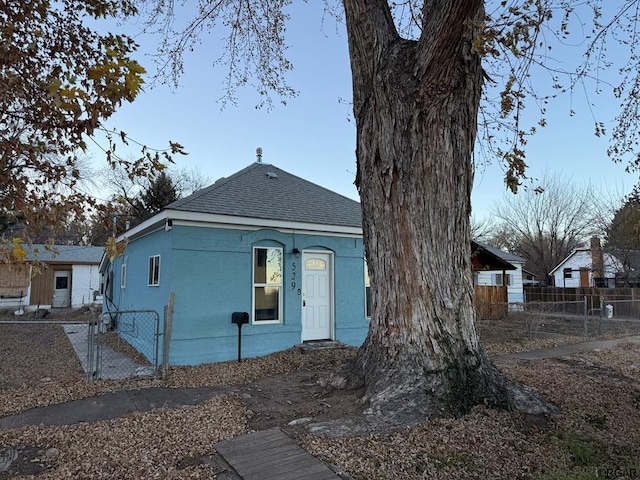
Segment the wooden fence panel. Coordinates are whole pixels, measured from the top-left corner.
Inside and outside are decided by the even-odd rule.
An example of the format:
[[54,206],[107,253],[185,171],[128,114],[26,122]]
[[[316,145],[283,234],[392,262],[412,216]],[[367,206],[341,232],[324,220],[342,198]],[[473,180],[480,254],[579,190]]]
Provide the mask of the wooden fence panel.
[[491,319],[497,319],[504,318],[508,312],[508,294],[506,286],[474,285],[475,304],[477,313],[477,318],[482,320]]

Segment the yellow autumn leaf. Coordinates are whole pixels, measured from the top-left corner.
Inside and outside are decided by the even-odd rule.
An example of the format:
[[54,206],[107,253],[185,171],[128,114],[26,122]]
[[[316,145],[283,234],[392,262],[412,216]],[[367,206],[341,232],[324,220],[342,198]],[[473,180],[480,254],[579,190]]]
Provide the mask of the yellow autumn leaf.
[[141,66],[138,62],[134,61],[130,61],[127,65],[130,71],[135,74],[141,75],[146,73],[146,72],[145,68]]
[[109,237],[105,244],[105,251],[110,261],[113,262],[115,258],[123,255],[127,247],[128,243],[128,239],[126,238],[118,243],[115,237]]
[[12,239],[13,248],[11,253],[17,261],[21,262],[25,259],[27,255],[27,251],[24,249],[23,244],[24,242],[22,238],[16,237]]
[[47,86],[48,91],[51,96],[53,96],[57,95],[60,88],[62,84],[61,80],[57,78],[52,78],[49,82]]

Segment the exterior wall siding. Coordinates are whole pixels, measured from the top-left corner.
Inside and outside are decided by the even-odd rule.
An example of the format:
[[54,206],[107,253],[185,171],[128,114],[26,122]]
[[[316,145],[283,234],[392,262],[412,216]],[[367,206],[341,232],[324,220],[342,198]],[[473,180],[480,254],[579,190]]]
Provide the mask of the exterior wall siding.
[[[164,307],[167,303],[170,290],[170,281],[171,249],[169,232],[160,230],[130,243],[123,256],[115,258],[111,266],[113,273],[112,296],[105,295],[103,310],[113,311],[154,310],[162,319]],[[131,316],[127,316],[122,319],[117,318],[115,322],[116,329],[123,338],[149,359],[153,358],[153,352],[155,344],[154,332],[149,329],[140,330]],[[160,255],[160,281],[158,286],[149,286],[148,276],[149,270],[149,256]],[[124,289],[122,286],[122,264],[126,265]],[[159,324],[162,330],[162,320]],[[162,361],[161,357],[157,360]]]
[[[504,272],[512,276],[512,283],[507,287],[508,303],[520,303],[524,302],[522,275],[522,263],[516,262],[511,262],[513,266],[517,267],[516,270],[511,270]],[[477,271],[477,285],[496,285],[494,279],[496,274],[502,274],[504,271]]]
[[72,279],[71,284],[72,288],[71,295],[71,307],[76,308],[86,305],[92,304],[98,299],[94,300],[94,291],[99,292],[100,281],[98,265],[72,265]]
[[[123,257],[116,259],[111,267],[114,273],[112,310],[155,309],[161,317],[171,291],[175,294],[169,363],[173,365],[193,365],[237,359],[238,327],[230,322],[233,311],[249,312],[250,324],[242,326],[242,358],[259,356],[287,349],[301,342],[302,289],[302,257],[292,253],[294,247],[300,250],[325,250],[333,253],[334,317],[334,339],[350,345],[359,346],[366,336],[368,325],[365,315],[363,246],[362,238],[285,233],[270,229],[250,230],[194,227],[174,225],[171,231],[161,230],[131,242]],[[257,246],[283,248],[283,322],[275,324],[256,324],[252,318],[252,293],[253,249]],[[147,280],[149,255],[161,254],[160,287],[149,287]],[[124,337],[137,348],[146,348],[147,340]],[[126,266],[126,288],[120,288],[123,262]]]
[[29,305],[36,305],[42,307],[46,307],[51,306],[53,294],[53,288],[54,268],[50,265],[41,266],[41,271],[33,276],[31,280],[30,297]]

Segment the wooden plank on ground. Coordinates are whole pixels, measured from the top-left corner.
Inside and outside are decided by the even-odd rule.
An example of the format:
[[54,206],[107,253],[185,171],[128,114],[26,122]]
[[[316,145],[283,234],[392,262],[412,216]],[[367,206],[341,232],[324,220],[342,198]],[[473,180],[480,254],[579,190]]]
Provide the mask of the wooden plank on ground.
[[292,480],[303,479],[326,480],[335,480],[340,477],[319,460],[297,446],[294,441],[279,428],[273,428],[265,431],[259,431],[237,438],[220,442],[215,447],[218,452],[236,471],[245,480]]

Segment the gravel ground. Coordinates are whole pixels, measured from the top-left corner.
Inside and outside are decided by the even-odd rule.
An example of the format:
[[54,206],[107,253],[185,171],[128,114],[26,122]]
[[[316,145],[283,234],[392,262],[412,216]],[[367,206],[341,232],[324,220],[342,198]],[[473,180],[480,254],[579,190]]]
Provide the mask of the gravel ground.
[[[347,438],[330,438],[309,434],[303,429],[286,427],[290,419],[308,414],[320,420],[325,415],[341,416],[336,399],[315,384],[314,380],[352,356],[354,348],[305,354],[292,350],[257,359],[193,367],[172,368],[167,381],[140,380],[86,383],[62,338],[51,328],[51,340],[43,340],[42,334],[31,335],[24,329],[10,334],[1,324],[0,415],[120,389],[158,385],[171,386],[236,385],[245,393],[219,396],[199,406],[180,409],[159,409],[144,413],[134,413],[115,420],[59,427],[29,427],[0,432],[0,447],[15,447],[22,455],[21,471],[0,472],[0,480],[19,474],[38,479],[160,478],[165,479],[216,478],[216,470],[204,460],[215,454],[214,445],[218,440],[248,433],[250,429],[277,424],[284,426],[307,451],[351,474],[356,479],[451,479],[493,478],[498,479],[640,478],[640,346],[627,343],[613,350],[593,351],[559,359],[507,363],[500,366],[508,377],[535,387],[561,408],[561,413],[542,426],[517,412],[498,412],[479,407],[463,418],[432,421],[386,435],[369,435]],[[504,353],[504,345],[489,343],[486,348],[491,353]],[[46,361],[36,360],[35,350],[38,345],[47,352]],[[515,342],[518,348],[533,349],[542,343]],[[268,408],[279,402],[282,408]]]

